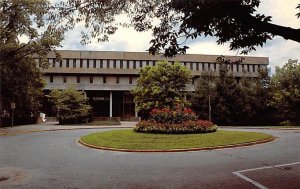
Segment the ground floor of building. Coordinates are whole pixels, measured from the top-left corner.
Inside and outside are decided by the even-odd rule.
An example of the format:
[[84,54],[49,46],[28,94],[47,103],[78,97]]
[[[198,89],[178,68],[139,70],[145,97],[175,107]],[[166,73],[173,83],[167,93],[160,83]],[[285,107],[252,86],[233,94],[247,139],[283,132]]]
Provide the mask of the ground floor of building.
[[[106,91],[96,90],[92,90],[90,91],[85,91],[87,96],[89,100],[89,103],[92,107],[92,117],[120,117],[122,121],[123,120],[127,120],[134,117],[138,117],[138,115],[135,109],[135,104],[133,98],[133,97],[130,92],[131,91]],[[43,103],[43,110],[46,114],[46,115],[51,117],[55,117],[57,112],[55,110],[53,105],[49,100],[45,99]],[[45,94],[48,94],[50,91],[45,90]]]

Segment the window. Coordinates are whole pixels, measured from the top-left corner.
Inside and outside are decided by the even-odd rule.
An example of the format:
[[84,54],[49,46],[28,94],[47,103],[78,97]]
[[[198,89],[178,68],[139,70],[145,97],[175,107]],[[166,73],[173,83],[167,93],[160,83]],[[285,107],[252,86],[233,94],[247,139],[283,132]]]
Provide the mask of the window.
[[103,60],[101,58],[100,63],[100,68],[103,68]]
[[236,67],[238,73],[239,71],[239,64],[236,64]]
[[192,84],[193,86],[195,82],[195,78],[192,78]]
[[258,69],[260,70],[261,69],[261,65],[258,65]]
[[77,83],[80,83],[80,76],[77,76]]
[[116,60],[113,60],[113,68],[116,68]]
[[106,76],[103,76],[103,83],[106,83]]
[[123,60],[120,60],[120,68],[123,68]]
[[96,68],[96,59],[94,59],[93,62],[93,68]]
[[136,69],[136,61],[134,59],[133,64],[133,69]]
[[66,62],[66,67],[69,68],[69,61]]
[[53,83],[53,75],[50,75],[50,83]]
[[146,63],[147,66],[149,66],[149,60],[147,60]]
[[201,65],[202,63],[202,70],[205,70],[205,63],[202,62]]
[[132,84],[132,77],[129,77],[129,84]]
[[60,60],[59,65],[59,67],[62,67],[62,60]]
[[193,64],[194,63],[190,62],[190,70],[193,70]]
[[90,64],[89,59],[87,59],[87,68],[89,68]]
[[156,66],[156,62],[154,60],[153,62],[153,66]]
[[251,65],[247,64],[247,71],[250,72],[250,66]]
[[196,66],[196,70],[199,70],[199,63],[197,61]]
[[110,62],[111,61],[107,60],[107,68],[110,68]]
[[[76,59],[73,59],[73,68],[76,68]],[[66,60],[69,61],[69,59]]]
[[90,76],[90,83],[93,83],[93,76]]
[[208,70],[210,70],[211,66],[210,62],[209,64],[208,62]]
[[129,69],[129,61],[127,60],[126,64],[126,68]]
[[67,81],[67,77],[65,76],[63,76],[63,83],[66,83]]
[[231,71],[233,71],[233,63],[231,63]]
[[55,67],[56,61],[55,59],[52,59],[52,67]]
[[184,62],[184,66],[188,65],[187,64],[187,62]]
[[83,61],[84,60],[80,59],[80,68],[84,67],[83,66]]
[[252,65],[253,71],[254,73],[255,71],[255,65]]
[[214,70],[218,69],[216,67],[216,63],[214,63]]
[[142,68],[143,67],[142,60],[140,60],[139,67]]
[[243,63],[242,66],[242,71],[245,71],[245,67],[244,69],[245,65]]
[[116,79],[116,83],[119,84],[119,76],[117,76]]

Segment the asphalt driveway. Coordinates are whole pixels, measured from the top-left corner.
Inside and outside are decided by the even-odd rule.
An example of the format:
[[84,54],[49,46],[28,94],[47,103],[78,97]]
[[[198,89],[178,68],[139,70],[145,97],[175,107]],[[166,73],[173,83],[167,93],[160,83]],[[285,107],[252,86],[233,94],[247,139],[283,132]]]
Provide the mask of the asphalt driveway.
[[279,138],[269,143],[239,148],[192,152],[158,153],[138,153],[106,151],[88,148],[77,143],[78,138],[89,133],[108,130],[109,128],[100,128],[91,130],[65,130],[46,132],[38,132],[19,134],[13,134],[0,136],[0,188],[67,188],[71,189],[104,188],[210,188],[300,188],[300,130],[240,129],[244,131],[258,131],[271,134]]

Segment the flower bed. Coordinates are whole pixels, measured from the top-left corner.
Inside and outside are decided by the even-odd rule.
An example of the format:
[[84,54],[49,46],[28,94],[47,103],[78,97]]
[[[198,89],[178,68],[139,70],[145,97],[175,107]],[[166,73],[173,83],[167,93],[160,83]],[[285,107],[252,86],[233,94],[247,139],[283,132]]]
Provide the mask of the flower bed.
[[191,109],[185,108],[176,107],[176,109],[172,110],[167,108],[159,109],[153,109],[150,113],[150,119],[141,121],[135,126],[134,131],[138,132],[153,133],[176,134],[198,133],[202,133],[215,132],[217,129],[217,125],[214,125],[211,121],[203,120],[197,120],[197,116]]

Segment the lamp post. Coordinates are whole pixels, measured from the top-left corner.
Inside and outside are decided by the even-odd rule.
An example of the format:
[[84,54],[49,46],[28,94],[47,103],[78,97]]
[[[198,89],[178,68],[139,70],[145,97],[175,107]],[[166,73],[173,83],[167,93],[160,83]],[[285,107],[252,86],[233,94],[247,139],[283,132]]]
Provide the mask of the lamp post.
[[14,110],[16,107],[16,103],[14,103],[14,100],[11,104],[12,113],[11,126],[15,125],[14,124]]

